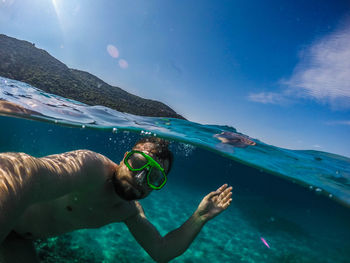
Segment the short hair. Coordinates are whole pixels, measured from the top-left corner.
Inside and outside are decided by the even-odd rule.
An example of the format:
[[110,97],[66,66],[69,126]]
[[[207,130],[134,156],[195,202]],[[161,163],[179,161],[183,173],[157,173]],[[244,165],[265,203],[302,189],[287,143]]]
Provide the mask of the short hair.
[[143,144],[149,142],[154,144],[155,145],[154,149],[157,151],[152,153],[157,157],[162,160],[168,160],[169,162],[168,170],[166,172],[167,175],[170,171],[172,167],[173,159],[173,154],[169,149],[169,141],[166,140],[161,138],[156,137],[152,136],[154,137],[144,137],[137,141],[134,146],[133,149],[140,144]]

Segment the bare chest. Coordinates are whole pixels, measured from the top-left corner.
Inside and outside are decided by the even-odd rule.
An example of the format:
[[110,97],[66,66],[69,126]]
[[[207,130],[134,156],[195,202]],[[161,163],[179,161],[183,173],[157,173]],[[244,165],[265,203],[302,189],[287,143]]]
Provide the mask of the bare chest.
[[113,199],[114,195],[109,198],[104,194],[103,198],[92,193],[73,193],[52,201],[34,205],[28,208],[22,216],[14,229],[19,234],[29,239],[44,238],[59,235],[79,229],[88,228],[97,228],[115,222],[122,222],[134,213],[136,208],[134,202],[117,201]]

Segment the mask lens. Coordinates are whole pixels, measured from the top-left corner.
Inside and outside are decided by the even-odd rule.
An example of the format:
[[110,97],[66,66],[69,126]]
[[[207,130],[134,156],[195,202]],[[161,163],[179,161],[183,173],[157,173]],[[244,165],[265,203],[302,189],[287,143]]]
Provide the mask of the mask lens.
[[134,153],[130,155],[127,161],[130,166],[134,169],[139,169],[146,165],[148,162],[146,158],[142,155],[138,153]]
[[164,175],[163,175],[162,171],[155,167],[153,167],[149,175],[149,183],[157,187],[161,186],[165,179]]

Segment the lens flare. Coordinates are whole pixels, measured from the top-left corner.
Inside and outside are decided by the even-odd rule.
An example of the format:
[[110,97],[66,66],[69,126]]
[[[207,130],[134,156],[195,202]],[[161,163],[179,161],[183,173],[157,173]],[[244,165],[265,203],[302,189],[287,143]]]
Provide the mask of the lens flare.
[[128,62],[126,60],[122,59],[120,59],[119,62],[119,66],[123,69],[129,68],[128,67]]
[[0,7],[3,6],[7,7],[5,6],[11,6],[14,2],[16,0],[4,0],[0,1]]
[[117,48],[113,45],[109,44],[108,46],[107,44],[107,51],[111,57],[116,58],[120,57],[119,56],[119,52]]
[[59,17],[59,9],[58,5],[57,0],[52,0],[52,3],[54,7],[57,17]]

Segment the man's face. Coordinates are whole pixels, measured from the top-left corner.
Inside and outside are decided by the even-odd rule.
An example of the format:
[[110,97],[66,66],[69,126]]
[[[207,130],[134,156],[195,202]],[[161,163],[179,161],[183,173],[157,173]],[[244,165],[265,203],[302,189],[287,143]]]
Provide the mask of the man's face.
[[[130,171],[124,162],[125,156],[126,158],[127,153],[125,153],[124,157],[119,166],[118,171],[116,175],[115,185],[115,189],[118,195],[125,200],[129,201],[141,199],[147,197],[151,193],[153,189],[147,184],[147,179],[144,175],[144,179],[141,184],[138,184],[135,177],[140,171]],[[150,156],[163,167],[166,172],[169,165],[169,160],[162,160],[156,157],[153,153],[156,153],[156,149],[154,143],[147,142],[142,144],[138,144],[133,150],[141,151]]]

